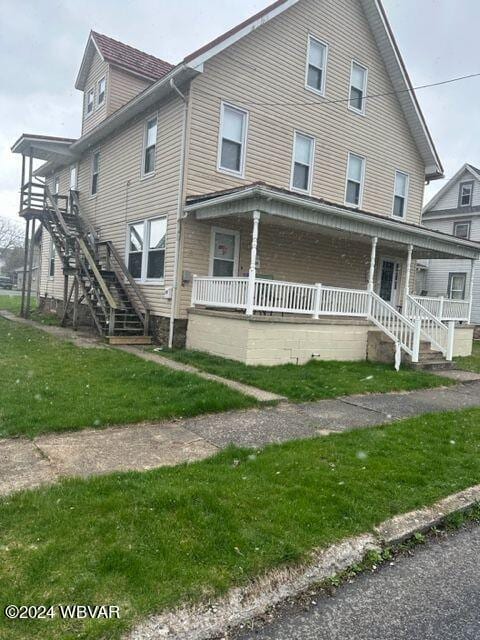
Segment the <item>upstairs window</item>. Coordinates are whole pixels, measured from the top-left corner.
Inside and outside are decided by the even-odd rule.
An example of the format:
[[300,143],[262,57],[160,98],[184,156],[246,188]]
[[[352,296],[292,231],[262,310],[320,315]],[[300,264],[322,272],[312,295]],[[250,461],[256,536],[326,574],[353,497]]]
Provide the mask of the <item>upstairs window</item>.
[[98,81],[97,90],[97,106],[99,107],[103,104],[105,100],[106,90],[106,78],[104,77]]
[[346,195],[345,200],[346,204],[356,207],[362,206],[365,169],[365,158],[349,152],[348,159],[346,189]]
[[69,186],[70,190],[76,190],[77,188],[77,165],[75,164],[70,166],[70,175]]
[[449,273],[448,290],[448,297],[451,299],[460,300],[464,300],[465,296],[466,282],[467,273]]
[[248,113],[241,109],[222,103],[218,168],[223,171],[234,174],[239,176],[243,176],[245,164],[245,152],[248,122]]
[[459,221],[454,223],[454,231],[453,235],[459,238],[466,239],[470,238],[471,221]]
[[57,176],[55,176],[53,180],[53,194],[55,195],[59,195],[60,187],[60,178]]
[[394,198],[393,207],[393,217],[405,218],[407,205],[407,201],[409,182],[409,175],[400,171],[396,171],[395,176]]
[[164,278],[165,250],[167,223],[166,218],[157,218],[159,219],[147,220],[129,225],[128,250],[128,268],[132,276],[141,281],[151,281],[160,280]]
[[49,277],[53,278],[55,274],[55,259],[56,251],[53,239],[51,239],[50,243],[49,264]]
[[306,70],[306,87],[324,96],[325,90],[326,66],[327,58],[327,45],[312,36],[309,36],[308,43],[307,72]]
[[94,107],[95,93],[94,88],[92,88],[87,92],[86,101],[86,116],[90,115],[93,111]]
[[310,193],[312,185],[314,157],[315,138],[296,132],[294,141],[293,160],[291,183],[291,188],[305,193]]
[[354,61],[352,61],[350,84],[349,107],[350,109],[359,113],[364,114],[365,110],[365,98],[367,86],[367,69]]
[[92,157],[91,176],[91,196],[96,195],[98,191],[99,182],[99,178],[100,152],[98,151],[93,153]]
[[472,205],[473,187],[473,182],[465,182],[460,184],[459,191],[459,206],[463,207]]
[[143,174],[145,175],[152,174],[155,170],[156,141],[157,139],[157,118],[156,116],[146,121],[145,125],[144,142]]

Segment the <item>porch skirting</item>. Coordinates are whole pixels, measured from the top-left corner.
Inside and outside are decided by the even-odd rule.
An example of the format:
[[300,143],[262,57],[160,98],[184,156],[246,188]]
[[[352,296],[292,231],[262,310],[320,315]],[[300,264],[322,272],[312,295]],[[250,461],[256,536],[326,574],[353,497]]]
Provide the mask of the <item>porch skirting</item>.
[[[301,317],[262,316],[258,315],[249,317],[239,313],[194,309],[190,309],[187,333],[187,349],[202,351],[218,356],[235,360],[250,365],[304,364],[312,359],[346,361],[361,361],[367,359],[368,334],[379,330],[370,322],[365,319],[338,317],[325,317],[317,320]],[[470,355],[472,347],[473,328],[469,326],[457,327],[455,339],[454,355]]]

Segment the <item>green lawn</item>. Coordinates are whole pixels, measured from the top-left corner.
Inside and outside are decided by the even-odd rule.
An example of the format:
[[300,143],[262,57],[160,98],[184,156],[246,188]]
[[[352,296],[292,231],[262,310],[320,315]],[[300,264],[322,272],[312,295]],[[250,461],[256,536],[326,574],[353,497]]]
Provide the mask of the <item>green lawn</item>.
[[0,310],[5,310],[10,311],[17,314],[20,312],[21,299],[21,295],[11,295],[0,293]]
[[111,604],[120,606],[121,621],[8,621],[0,615],[0,636],[10,639],[67,640],[115,640],[136,621],[150,614],[189,600],[196,600],[226,591],[230,586],[241,584],[268,569],[305,558],[312,548],[325,546],[346,537],[368,531],[388,517],[432,503],[445,496],[480,482],[480,409],[463,412],[424,416],[386,426],[347,432],[313,440],[291,442],[257,451],[231,449],[199,463],[141,473],[118,474],[86,480],[70,480],[49,488],[14,495],[0,501],[0,613],[5,604]]
[[251,406],[256,402],[222,385],[204,380],[194,375],[174,371],[110,348],[98,349],[78,348],[71,343],[58,340],[36,329],[19,325],[0,318],[0,438],[20,434],[31,436],[44,432],[138,422],[164,418],[183,417]]
[[459,357],[455,359],[457,363],[461,369],[470,371],[480,373],[480,341],[474,341],[473,346],[473,351],[471,356],[465,357]]
[[163,355],[194,366],[205,371],[248,384],[288,397],[293,402],[303,402],[355,394],[411,390],[444,386],[452,383],[448,380],[434,375],[405,368],[396,373],[393,366],[364,361],[358,362],[313,361],[301,366],[290,364],[275,366],[251,366],[199,352],[181,350],[170,352],[166,351]]

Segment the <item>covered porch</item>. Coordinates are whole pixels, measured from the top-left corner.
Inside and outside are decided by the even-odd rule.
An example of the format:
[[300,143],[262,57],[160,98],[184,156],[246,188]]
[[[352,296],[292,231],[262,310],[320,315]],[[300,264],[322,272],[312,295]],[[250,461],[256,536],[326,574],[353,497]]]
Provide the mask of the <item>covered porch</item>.
[[398,359],[402,352],[417,362],[421,340],[427,340],[449,360],[454,355],[454,322],[470,322],[471,296],[464,300],[430,299],[415,295],[415,260],[427,258],[448,259],[460,256],[471,260],[470,291],[474,276],[474,261],[479,251],[476,244],[401,221],[343,207],[262,185],[254,186],[191,200],[186,207],[186,214],[212,230],[208,272],[193,274],[191,308],[228,311],[250,318],[261,316],[280,319],[309,319],[310,331],[312,321],[329,321],[332,326],[339,326],[339,320],[357,320],[383,331],[396,345]]

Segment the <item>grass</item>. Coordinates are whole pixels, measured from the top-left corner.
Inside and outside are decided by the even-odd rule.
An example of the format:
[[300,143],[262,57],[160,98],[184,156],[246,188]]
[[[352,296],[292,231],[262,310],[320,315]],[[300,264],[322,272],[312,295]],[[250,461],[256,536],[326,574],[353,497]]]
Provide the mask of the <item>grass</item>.
[[21,300],[21,295],[16,295],[0,294],[0,310],[6,310],[19,315],[20,310]]
[[472,355],[467,357],[459,357],[455,359],[456,363],[458,364],[461,369],[470,371],[480,373],[480,341],[474,341]]
[[239,585],[269,569],[307,558],[310,550],[371,529],[384,519],[434,502],[440,498],[480,482],[480,409],[424,416],[389,425],[267,447],[261,451],[231,449],[203,462],[141,473],[132,473],[65,481],[57,486],[11,496],[0,501],[0,613],[5,604],[111,604],[120,606],[121,619],[108,621],[81,620],[9,621],[0,615],[0,637],[17,639],[68,640],[118,639],[127,628],[150,613],[225,592],[230,586]]
[[[31,303],[30,319],[31,319],[41,324],[53,326],[58,326],[60,323],[60,319],[56,313],[52,312],[42,311],[36,307],[36,300],[32,298]],[[6,310],[20,316],[21,296],[17,295],[0,295],[0,310]]]
[[177,372],[140,359],[132,355],[111,349],[80,348],[69,342],[59,340],[36,329],[19,325],[0,318],[0,437],[19,435],[34,436],[42,432],[67,430],[178,417],[186,417],[208,412],[215,412],[252,406],[256,402],[222,385],[204,380],[192,374]]
[[271,366],[253,366],[195,351],[180,350],[171,352],[166,351],[164,355],[184,363],[190,364],[205,371],[248,384],[288,397],[291,401],[300,402],[357,394],[378,392],[407,391],[424,388],[430,388],[452,384],[448,380],[435,375],[403,368],[397,373],[392,366],[364,361],[356,362],[311,361],[301,366],[290,364]]

